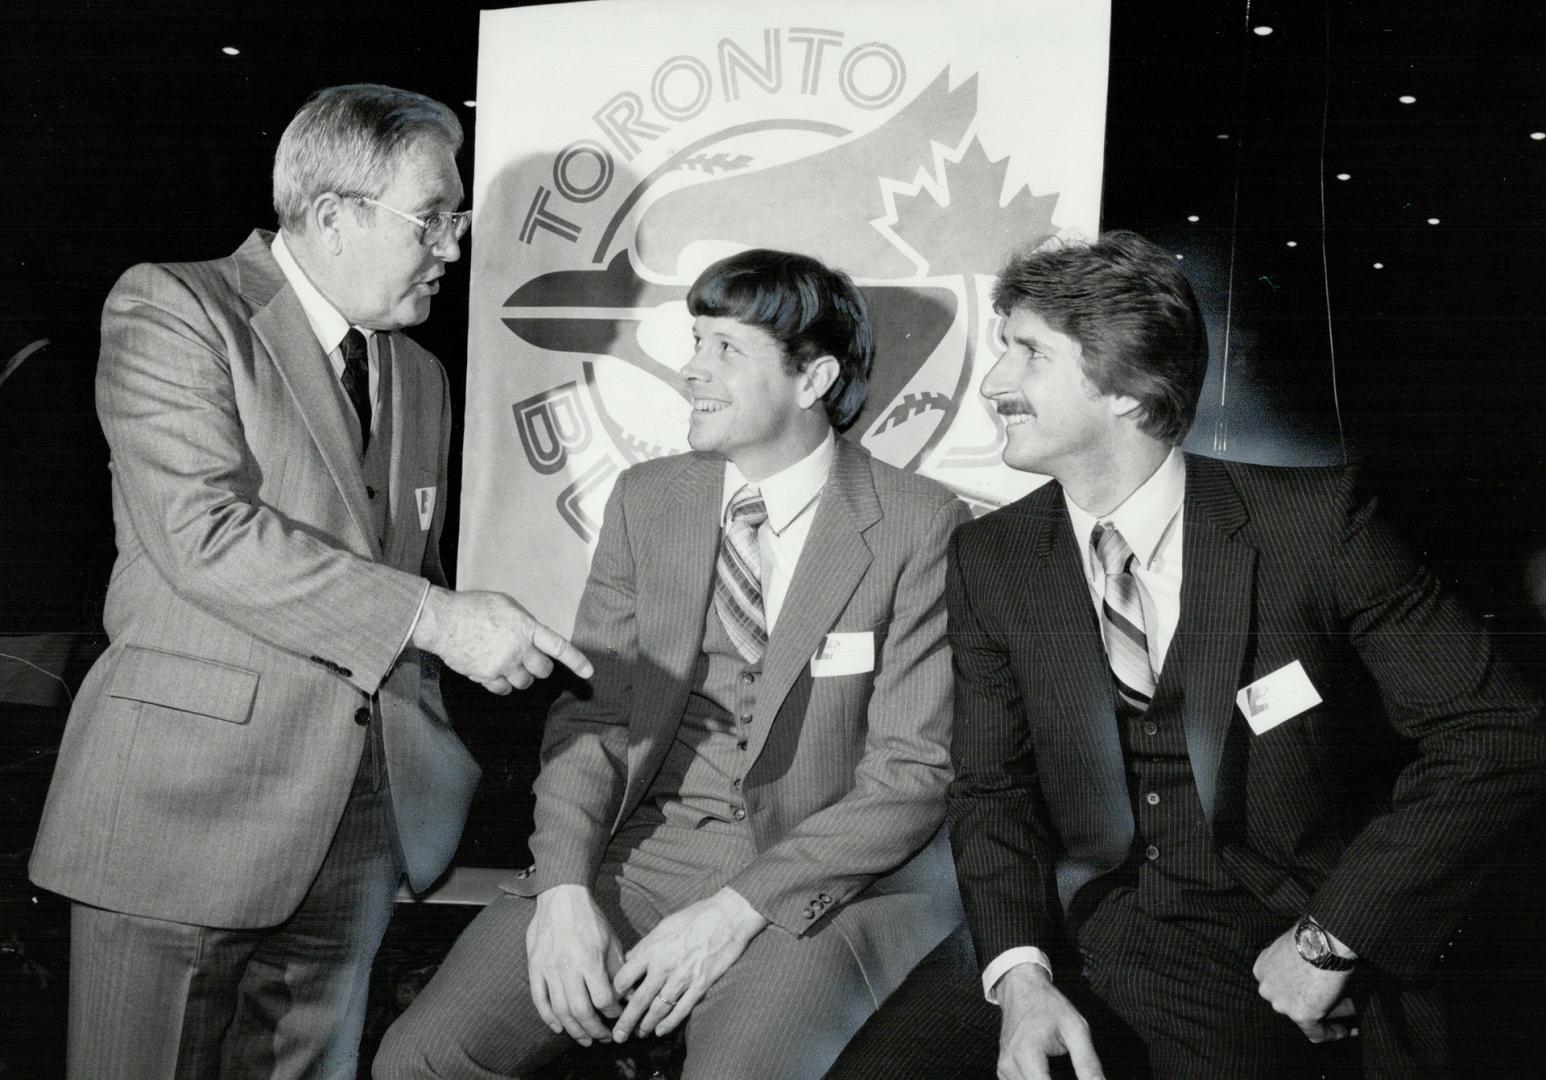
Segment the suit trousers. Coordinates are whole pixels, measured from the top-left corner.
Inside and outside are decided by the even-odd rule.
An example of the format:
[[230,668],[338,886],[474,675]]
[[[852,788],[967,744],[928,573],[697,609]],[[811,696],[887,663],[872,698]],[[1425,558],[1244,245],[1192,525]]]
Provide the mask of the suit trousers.
[[[771,925],[764,930],[706,994],[687,1021],[684,1080],[817,1080],[891,987],[877,985],[885,976],[862,965],[858,948],[832,920],[799,938]],[[524,938],[535,911],[535,900],[507,895],[497,898],[464,931],[438,972],[386,1035],[372,1071],[376,1080],[485,1080],[526,1077],[574,1045],[568,1034],[555,1034],[542,1021],[530,997]],[[627,950],[666,915],[713,894],[756,855],[747,828],[712,821],[698,829],[658,822],[623,829],[610,845],[593,887],[593,896]],[[875,905],[878,926],[893,896],[864,895],[849,905]]]
[[105,910],[78,903],[72,905],[68,1069],[70,1080],[355,1080],[371,964],[390,917],[403,870],[377,734],[374,728],[342,818],[321,868],[298,909],[280,925],[256,929],[226,929],[185,924]]

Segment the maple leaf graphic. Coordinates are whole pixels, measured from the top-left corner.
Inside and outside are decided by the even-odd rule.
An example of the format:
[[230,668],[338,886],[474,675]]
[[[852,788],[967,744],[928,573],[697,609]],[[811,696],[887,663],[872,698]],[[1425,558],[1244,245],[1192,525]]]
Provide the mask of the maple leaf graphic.
[[999,203],[1009,159],[990,160],[975,137],[957,162],[945,161],[942,184],[947,202],[942,204],[931,195],[924,199],[925,187],[913,195],[898,193],[895,197],[895,218],[889,229],[923,258],[931,275],[969,274],[997,268],[984,263],[1000,258],[1009,248],[1033,243],[1057,231],[1051,220],[1059,195],[1034,196],[1026,186],[1019,189],[1005,206]]
[[[951,401],[961,402],[975,374],[980,313],[974,275],[993,268],[1009,247],[1034,243],[1057,231],[1051,220],[1059,195],[1036,196],[1023,186],[1005,205],[999,205],[1009,159],[990,160],[975,136],[956,162],[945,160],[936,184],[945,201],[933,195],[921,197],[928,188],[920,183],[914,195],[899,191],[892,196],[892,218],[882,228],[921,257],[930,276],[963,274],[967,329],[965,357]],[[990,461],[997,459],[997,441],[987,446],[956,448],[951,455]],[[950,427],[942,422],[907,466],[915,469]]]

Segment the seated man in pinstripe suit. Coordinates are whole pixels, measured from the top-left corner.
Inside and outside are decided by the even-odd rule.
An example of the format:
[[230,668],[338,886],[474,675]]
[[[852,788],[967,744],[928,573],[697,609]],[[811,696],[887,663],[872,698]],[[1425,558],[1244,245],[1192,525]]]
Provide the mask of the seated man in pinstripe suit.
[[[1109,233],[1096,243],[1034,252],[1009,263],[994,291],[1006,349],[981,388],[1007,422],[1006,463],[1052,476],[1054,482],[956,533],[946,583],[957,696],[948,820],[985,997],[1001,1009],[977,1073],[907,1062],[907,1075],[1046,1078],[1050,1059],[1067,1054],[1076,1077],[1275,1078],[1357,1075],[1426,1078],[1449,1074],[1444,1025],[1432,970],[1446,938],[1469,909],[1478,869],[1504,833],[1538,802],[1546,759],[1540,700],[1494,657],[1487,636],[1397,542],[1348,468],[1267,468],[1193,457],[1176,447],[1191,423],[1206,368],[1206,338],[1195,298],[1172,256],[1131,233]],[[898,1075],[881,1017],[860,1036],[834,1075]],[[985,1013],[962,995],[955,1009]]]
[[863,298],[846,276],[803,256],[755,249],[708,268],[689,291],[695,349],[683,372],[692,400],[688,453],[627,470],[613,489],[577,619],[574,639],[598,664],[586,693],[562,696],[549,716],[536,792],[534,864],[469,927],[431,983],[389,1033],[374,1066],[377,1078],[526,1076],[570,1045],[687,1028],[686,1077],[698,1080],[819,1078],[852,1033],[921,958],[961,922],[959,902],[943,832],[951,683],[942,598],[945,544],[967,509],[938,484],[888,467],[836,433],[852,422],[864,401],[873,339]]

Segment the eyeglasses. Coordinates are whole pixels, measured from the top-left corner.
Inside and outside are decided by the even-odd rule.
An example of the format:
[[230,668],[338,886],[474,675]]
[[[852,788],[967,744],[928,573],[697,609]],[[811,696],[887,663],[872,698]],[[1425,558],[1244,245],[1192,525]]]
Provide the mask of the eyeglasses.
[[471,211],[435,211],[422,218],[411,215],[371,197],[356,193],[345,193],[344,197],[378,207],[417,226],[419,244],[429,247],[435,247],[450,242],[459,241],[469,232],[471,221]]

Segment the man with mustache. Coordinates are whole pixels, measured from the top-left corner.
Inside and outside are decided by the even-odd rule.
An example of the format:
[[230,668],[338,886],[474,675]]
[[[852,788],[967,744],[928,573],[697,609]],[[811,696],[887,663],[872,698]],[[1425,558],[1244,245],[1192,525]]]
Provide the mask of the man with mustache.
[[1092,244],[1060,244],[1011,260],[994,287],[1005,350],[981,388],[1006,420],[1005,462],[1054,481],[956,532],[946,590],[957,686],[948,821],[985,998],[999,1007],[997,1039],[965,996],[946,1008],[905,986],[886,1008],[911,1019],[907,1045],[877,1017],[833,1076],[932,1075],[1043,1079],[1064,1054],[1075,1077],[1260,1079],[1358,1075],[1383,1077],[1433,1078],[1450,1074],[1435,962],[1459,920],[1474,909],[1473,884],[1502,837],[1538,803],[1546,762],[1540,699],[1494,655],[1486,634],[1395,539],[1351,468],[1269,468],[1201,458],[1178,449],[1193,418],[1208,358],[1198,305],[1173,256],[1133,233],[1112,232]]

